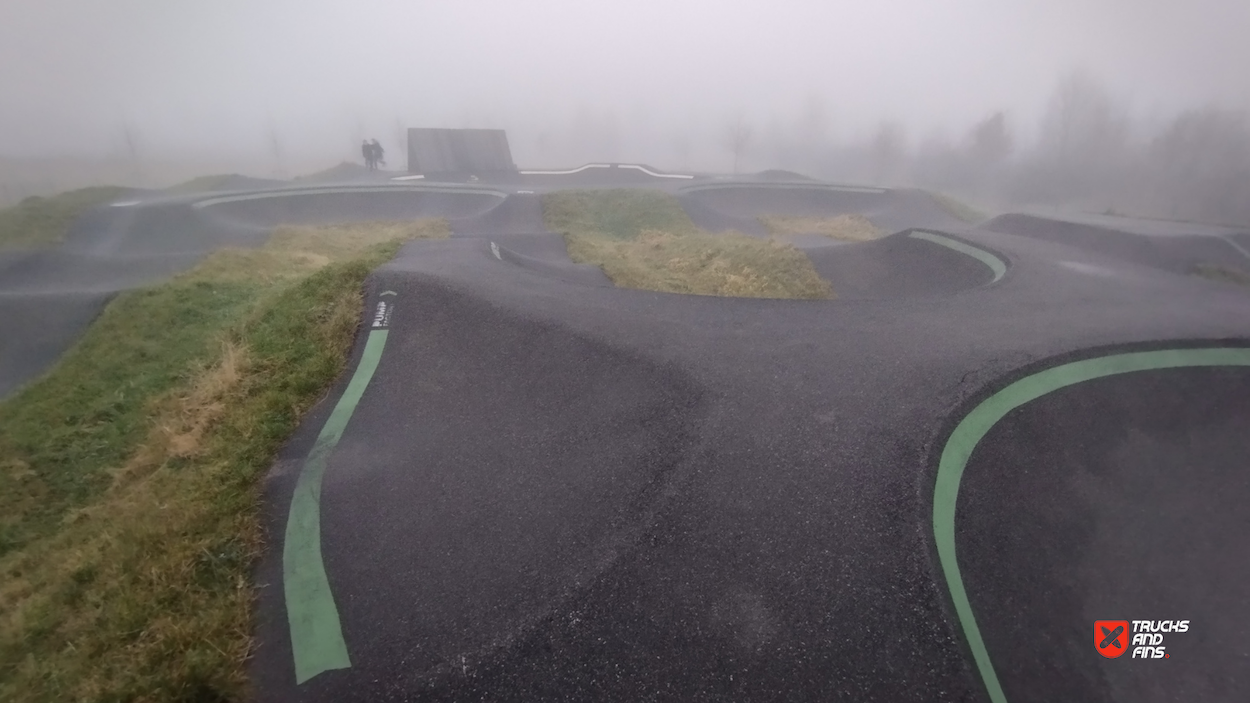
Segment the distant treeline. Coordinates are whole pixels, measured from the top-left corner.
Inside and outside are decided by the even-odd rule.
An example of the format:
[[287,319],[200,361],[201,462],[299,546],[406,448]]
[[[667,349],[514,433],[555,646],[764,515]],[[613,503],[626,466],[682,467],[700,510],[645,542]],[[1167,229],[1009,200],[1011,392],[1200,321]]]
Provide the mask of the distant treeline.
[[1090,76],[1077,72],[1064,78],[1049,101],[1034,143],[1020,145],[1007,115],[997,111],[971,127],[959,140],[910,144],[901,126],[883,121],[870,143],[804,150],[802,144],[777,145],[788,165],[828,178],[918,185],[1012,206],[1031,205],[1071,207],[1087,210],[1250,227],[1250,121],[1244,113],[1213,107],[1187,110],[1152,130],[1134,124],[1128,109]]

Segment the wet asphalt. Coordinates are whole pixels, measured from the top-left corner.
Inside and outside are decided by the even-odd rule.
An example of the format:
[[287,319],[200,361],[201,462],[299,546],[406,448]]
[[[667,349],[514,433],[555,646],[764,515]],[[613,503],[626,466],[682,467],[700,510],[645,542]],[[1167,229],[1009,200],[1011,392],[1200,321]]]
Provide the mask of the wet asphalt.
[[[297,682],[284,588],[283,541],[296,480],[350,374],[308,416],[265,479],[265,513],[270,547],[259,566],[258,647],[251,668],[258,701],[486,700],[992,700],[934,546],[934,487],[939,458],[957,422],[1008,383],[1071,360],[1174,347],[1240,348],[1250,339],[1250,294],[1099,245],[967,226],[915,191],[866,192],[770,186],[673,190],[702,227],[747,229],[756,215],[861,212],[897,234],[865,244],[803,244],[841,298],[831,301],[744,300],[615,289],[597,269],[568,261],[559,236],[544,231],[537,194],[438,191],[293,195],[194,206],[188,199],[101,215],[114,243],[88,253],[112,260],[151,252],[138,243],[183,220],[195,246],[166,244],[161,265],[76,290],[42,284],[56,277],[0,278],[0,319],[8,325],[56,296],[84,295],[83,307],[49,325],[43,353],[0,350],[6,379],[29,378],[38,360],[70,342],[112,291],[166,274],[221,240],[251,243],[275,222],[448,215],[453,239],[412,243],[370,277],[352,369],[362,357],[378,301],[391,306],[381,360],[329,460],[319,494],[321,556],[350,665]],[[1152,370],[1071,385],[1012,411],[973,450],[960,489],[954,529],[960,572],[1006,700],[1235,700],[1245,697],[1246,571],[1236,535],[1245,534],[1250,375],[1242,368]],[[1171,635],[1168,660],[1103,659],[1089,642],[1093,619],[1192,619],[1192,635]],[[972,247],[1004,264],[1002,277],[958,247]],[[940,233],[954,248],[910,235]]]

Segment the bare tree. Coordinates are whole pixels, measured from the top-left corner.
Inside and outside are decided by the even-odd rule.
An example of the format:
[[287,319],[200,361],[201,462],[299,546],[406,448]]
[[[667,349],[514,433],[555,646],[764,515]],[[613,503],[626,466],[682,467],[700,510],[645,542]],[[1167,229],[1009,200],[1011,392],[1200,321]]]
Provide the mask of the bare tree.
[[823,156],[828,150],[829,146],[832,120],[824,99],[820,95],[813,93],[806,100],[801,114],[787,133],[783,132],[779,140],[783,146],[786,160],[801,170],[808,171],[818,170]]
[[889,121],[882,121],[879,126],[872,142],[872,151],[877,183],[884,183],[896,180],[900,175],[900,171],[906,155],[906,136],[902,126],[895,122]]
[[1128,112],[1101,83],[1086,73],[1077,71],[1065,76],[1058,85],[1049,102],[1042,120],[1037,150],[1016,179],[1015,194],[1029,201],[1076,205],[1083,207],[1115,210],[1119,201],[1141,187],[1141,176],[1135,163],[1136,155],[1131,147]]
[[672,135],[672,146],[677,157],[679,169],[686,170],[690,168],[691,139],[688,131],[683,128]]
[[123,143],[130,163],[132,174],[132,178],[136,186],[144,186],[140,154],[139,136],[135,127],[128,121],[122,125],[122,133]]
[[831,120],[824,99],[816,94],[810,94],[806,100],[802,115],[799,121],[799,132],[802,140],[814,146],[823,142],[828,138]]
[[273,172],[274,176],[281,179],[286,177],[286,171],[284,165],[284,151],[276,127],[271,120],[268,132],[268,139],[274,168]]
[[733,154],[733,173],[737,175],[740,160],[751,140],[753,129],[743,116],[739,115],[727,125],[722,144]]
[[911,165],[911,175],[918,182],[930,187],[945,190],[965,189],[972,186],[973,175],[966,149],[958,148],[943,132],[932,132],[916,146]]
[[357,152],[353,156],[361,155],[360,148],[360,144],[370,138],[366,131],[362,120],[357,116],[355,120],[356,125],[355,132],[355,137],[353,140],[353,146]]
[[1154,181],[1148,203],[1153,204],[1157,213],[1169,217],[1210,221],[1228,224],[1250,224],[1250,125],[1245,114],[1212,107],[1182,113],[1149,145],[1148,161]]
[[598,109],[583,105],[578,110],[564,135],[565,140],[572,150],[578,161],[602,160],[619,161],[622,153],[623,131],[620,118],[614,110],[608,108]]
[[398,153],[407,155],[408,151],[407,144],[407,129],[402,118],[397,116],[394,122],[394,131]]
[[968,135],[968,152],[975,163],[982,167],[998,165],[1009,156],[1013,148],[1013,142],[1003,111],[998,111],[975,125]]
[[1062,80],[1051,99],[1042,123],[1041,144],[1045,156],[1062,164],[1085,165],[1111,161],[1122,155],[1127,145],[1129,119],[1126,110],[1115,102],[1110,93],[1101,83],[1086,73],[1078,71],[1069,74]]

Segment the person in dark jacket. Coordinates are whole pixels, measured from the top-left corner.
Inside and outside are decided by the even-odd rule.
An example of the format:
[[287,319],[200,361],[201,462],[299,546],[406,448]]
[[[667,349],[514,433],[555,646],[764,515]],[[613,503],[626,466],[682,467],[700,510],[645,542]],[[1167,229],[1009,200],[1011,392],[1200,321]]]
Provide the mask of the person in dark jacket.
[[376,170],[379,165],[385,166],[384,153],[383,148],[377,140],[373,139],[371,144],[373,152],[374,162],[374,169]]

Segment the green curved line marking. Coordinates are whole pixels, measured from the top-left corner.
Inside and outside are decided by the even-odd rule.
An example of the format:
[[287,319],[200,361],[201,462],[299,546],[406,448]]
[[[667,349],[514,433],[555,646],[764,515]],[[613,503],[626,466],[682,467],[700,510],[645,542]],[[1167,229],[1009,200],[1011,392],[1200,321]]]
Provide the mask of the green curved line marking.
[[977,259],[990,268],[994,275],[992,282],[998,282],[1006,272],[1006,263],[992,253],[946,236],[926,231],[913,231],[908,235],[913,238],[933,242]]
[[376,369],[388,336],[388,330],[374,330],[369,333],[362,357],[347,387],[322,429],[301,470],[290,507],[284,540],[283,569],[284,590],[297,683],[302,683],[327,670],[350,668],[351,664],[343,637],[338,613],[324,567],[321,550],[320,505],[321,484],[329,456],[333,451]]
[[1126,353],[1073,362],[1041,371],[1016,381],[979,404],[958,424],[948,439],[940,457],[934,492],[933,521],[934,537],[940,562],[959,621],[991,700],[995,703],[1007,703],[981,635],[963,585],[956,556],[955,515],[960,480],[973,450],[990,429],[1012,410],[1049,393],[1074,384],[1108,376],[1139,371],[1187,367],[1232,366],[1250,366],[1250,348],[1199,348]]

